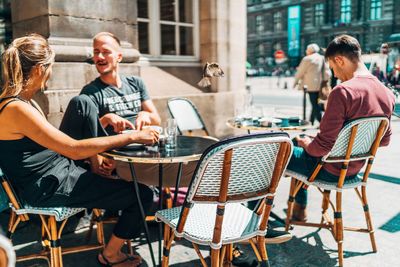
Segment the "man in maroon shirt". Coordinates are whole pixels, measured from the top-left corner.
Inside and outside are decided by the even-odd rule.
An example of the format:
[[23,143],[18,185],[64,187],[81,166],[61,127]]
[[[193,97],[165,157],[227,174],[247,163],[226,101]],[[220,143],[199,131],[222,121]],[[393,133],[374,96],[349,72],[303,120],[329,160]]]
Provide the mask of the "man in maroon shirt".
[[[305,175],[310,176],[320,157],[324,156],[330,151],[334,144],[340,131],[346,122],[354,119],[375,116],[385,116],[390,119],[394,107],[395,99],[393,93],[380,82],[375,76],[371,75],[369,71],[361,60],[361,49],[357,40],[349,35],[342,35],[335,38],[328,46],[325,53],[325,58],[334,72],[335,76],[343,82],[336,86],[330,94],[325,112],[320,125],[320,131],[314,139],[306,136],[296,138],[297,144],[294,148],[293,155],[288,165],[288,169]],[[293,220],[306,221],[307,190],[301,188],[295,199],[295,203],[293,213]],[[341,163],[333,163],[331,164],[325,164],[316,179],[337,182],[339,177],[341,167]],[[365,161],[350,162],[346,179],[353,179],[364,165]],[[392,132],[390,126],[381,142],[380,146],[388,146]]]

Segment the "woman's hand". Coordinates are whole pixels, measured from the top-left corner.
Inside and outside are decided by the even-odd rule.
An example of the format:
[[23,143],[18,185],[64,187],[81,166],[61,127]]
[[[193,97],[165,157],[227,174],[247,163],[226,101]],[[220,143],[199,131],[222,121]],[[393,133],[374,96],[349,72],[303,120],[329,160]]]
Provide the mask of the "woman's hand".
[[131,134],[134,135],[136,137],[134,142],[142,143],[148,145],[153,145],[158,142],[159,138],[159,133],[155,130],[149,127],[149,128],[142,129],[141,131],[135,132]]

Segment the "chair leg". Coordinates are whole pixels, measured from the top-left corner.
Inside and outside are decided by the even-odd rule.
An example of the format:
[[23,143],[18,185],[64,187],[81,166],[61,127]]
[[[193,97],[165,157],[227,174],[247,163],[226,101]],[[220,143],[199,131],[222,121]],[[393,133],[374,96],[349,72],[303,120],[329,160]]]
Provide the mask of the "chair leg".
[[263,267],[268,267],[270,266],[267,253],[265,241],[265,236],[258,236],[257,238],[257,242],[258,250],[261,256],[262,261],[261,262],[260,266]]
[[219,263],[220,257],[220,249],[211,249],[211,267],[220,267]]
[[233,255],[233,244],[229,244],[228,246],[227,244],[226,253],[226,261],[229,267],[230,266],[232,265]]
[[288,231],[290,226],[290,222],[293,212],[293,208],[295,197],[297,193],[300,189],[303,184],[301,181],[297,181],[296,179],[292,178],[291,177],[291,182],[289,195],[288,204],[287,214],[285,227],[285,231]]
[[343,229],[342,208],[342,193],[338,191],[337,193],[336,191],[336,211],[334,215],[335,233],[336,234],[335,238],[338,245],[338,250],[339,266],[343,266]]
[[338,250],[339,262],[339,266],[342,266],[340,267],[344,266],[343,263],[343,242],[341,241],[339,242],[338,243]]
[[50,237],[47,231],[46,230],[44,223],[42,221],[41,228],[41,234],[42,246],[43,250],[47,250],[47,252],[50,248]]
[[324,223],[325,219],[324,216],[327,211],[329,207],[330,195],[330,190],[324,190],[323,193],[322,205],[322,209],[321,224]]
[[199,249],[198,245],[194,243],[192,243],[193,247],[195,250],[201,262],[202,266],[203,267],[208,267],[208,266],[204,258]]
[[257,259],[258,262],[261,262],[262,260],[256,244],[254,243],[253,239],[249,239],[249,242]]
[[105,246],[104,229],[104,224],[101,218],[102,215],[100,210],[98,209],[93,209],[93,216],[92,218],[89,232],[93,231],[92,230],[93,224],[93,220],[96,225],[96,230],[97,240],[99,244],[103,245],[103,247]]
[[224,267],[225,265],[224,266],[225,262],[225,257],[227,248],[226,244],[224,247],[223,245],[221,249],[220,250],[220,256],[219,263],[219,267]]
[[16,228],[21,220],[19,216],[17,216],[15,212],[12,209],[10,215],[10,216],[8,224],[8,231],[7,236],[10,240],[11,238],[13,233],[15,232]]
[[[90,222],[89,228],[87,233],[86,236],[86,243],[89,243],[93,232],[93,228],[95,223],[94,220],[94,218],[92,218],[92,220]],[[97,236],[99,242],[99,237],[97,234]],[[96,233],[98,231],[97,229]]]
[[[171,195],[171,191],[169,187],[166,187],[164,188],[162,193],[164,194],[165,198],[165,204],[166,208],[172,208],[173,204]],[[175,192],[175,198],[177,193],[178,192]]]
[[130,255],[133,255],[132,241],[130,240],[126,240],[125,243],[127,247],[128,252],[126,252]]
[[171,231],[171,229],[166,223],[164,226],[164,244],[162,262],[162,267],[167,267],[169,264],[169,255],[171,246],[175,236],[173,231]]
[[369,210],[367,198],[366,193],[366,187],[364,186],[363,185],[361,189],[362,191],[362,201],[364,212],[365,217],[370,237],[372,248],[373,252],[377,252],[377,248],[375,240],[374,231],[370,213]]
[[50,242],[51,262],[51,267],[61,267],[63,266],[62,259],[62,254],[61,250],[60,241],[58,237],[57,223],[54,216],[50,216],[48,220],[48,224],[50,233]]

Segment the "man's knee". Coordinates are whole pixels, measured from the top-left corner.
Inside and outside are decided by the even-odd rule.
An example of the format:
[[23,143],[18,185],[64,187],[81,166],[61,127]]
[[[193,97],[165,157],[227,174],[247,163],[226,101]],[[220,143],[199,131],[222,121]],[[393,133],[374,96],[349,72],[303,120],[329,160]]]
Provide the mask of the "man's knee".
[[77,114],[81,115],[92,114],[90,113],[97,114],[97,109],[93,101],[89,96],[85,95],[79,95],[74,97],[70,100],[68,108],[72,108],[72,109],[76,110]]

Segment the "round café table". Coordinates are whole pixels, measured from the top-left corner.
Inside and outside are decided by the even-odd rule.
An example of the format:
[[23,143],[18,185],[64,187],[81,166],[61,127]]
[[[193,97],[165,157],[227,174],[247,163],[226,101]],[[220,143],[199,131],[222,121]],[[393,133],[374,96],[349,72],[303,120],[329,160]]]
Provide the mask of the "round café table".
[[128,146],[118,149],[116,149],[102,153],[102,155],[113,159],[119,161],[134,163],[147,163],[151,164],[158,163],[158,164],[165,163],[182,163],[199,160],[203,152],[211,145],[217,143],[216,139],[207,137],[189,136],[177,136],[177,144],[176,148],[169,150],[165,149],[165,147],[160,148],[156,146],[151,147],[142,145],[134,146]]
[[[217,140],[209,137],[183,136],[177,136],[177,147],[171,150],[164,149],[166,147],[150,146],[146,146],[138,144],[132,144],[125,147],[104,152],[101,154],[104,156],[115,160],[129,163],[131,174],[132,175],[135,189],[135,193],[138,203],[145,230],[146,237],[149,247],[153,265],[156,266],[154,257],[154,253],[149,238],[149,232],[146,221],[143,206],[140,199],[140,194],[138,188],[138,184],[137,177],[135,173],[134,163],[158,164],[159,168],[159,173],[158,186],[161,192],[163,185],[163,164],[179,163],[178,168],[178,172],[175,185],[176,191],[179,186],[182,170],[182,164],[187,162],[196,161],[200,159],[203,153],[208,147],[217,142]],[[161,266],[161,253],[162,227],[160,223],[159,228],[159,263]],[[160,193],[159,202],[159,209],[162,209],[163,195],[164,194]],[[177,194],[175,192],[174,202],[173,206],[176,206]]]
[[227,120],[227,125],[232,128],[241,129],[247,130],[249,134],[251,130],[252,131],[303,131],[308,130],[313,128],[313,127],[309,121],[298,119],[294,120],[290,120],[290,117],[287,126],[281,126],[281,124],[273,124],[273,122],[271,126],[262,126],[258,124],[254,124],[252,120],[238,120],[234,118],[232,118]]

